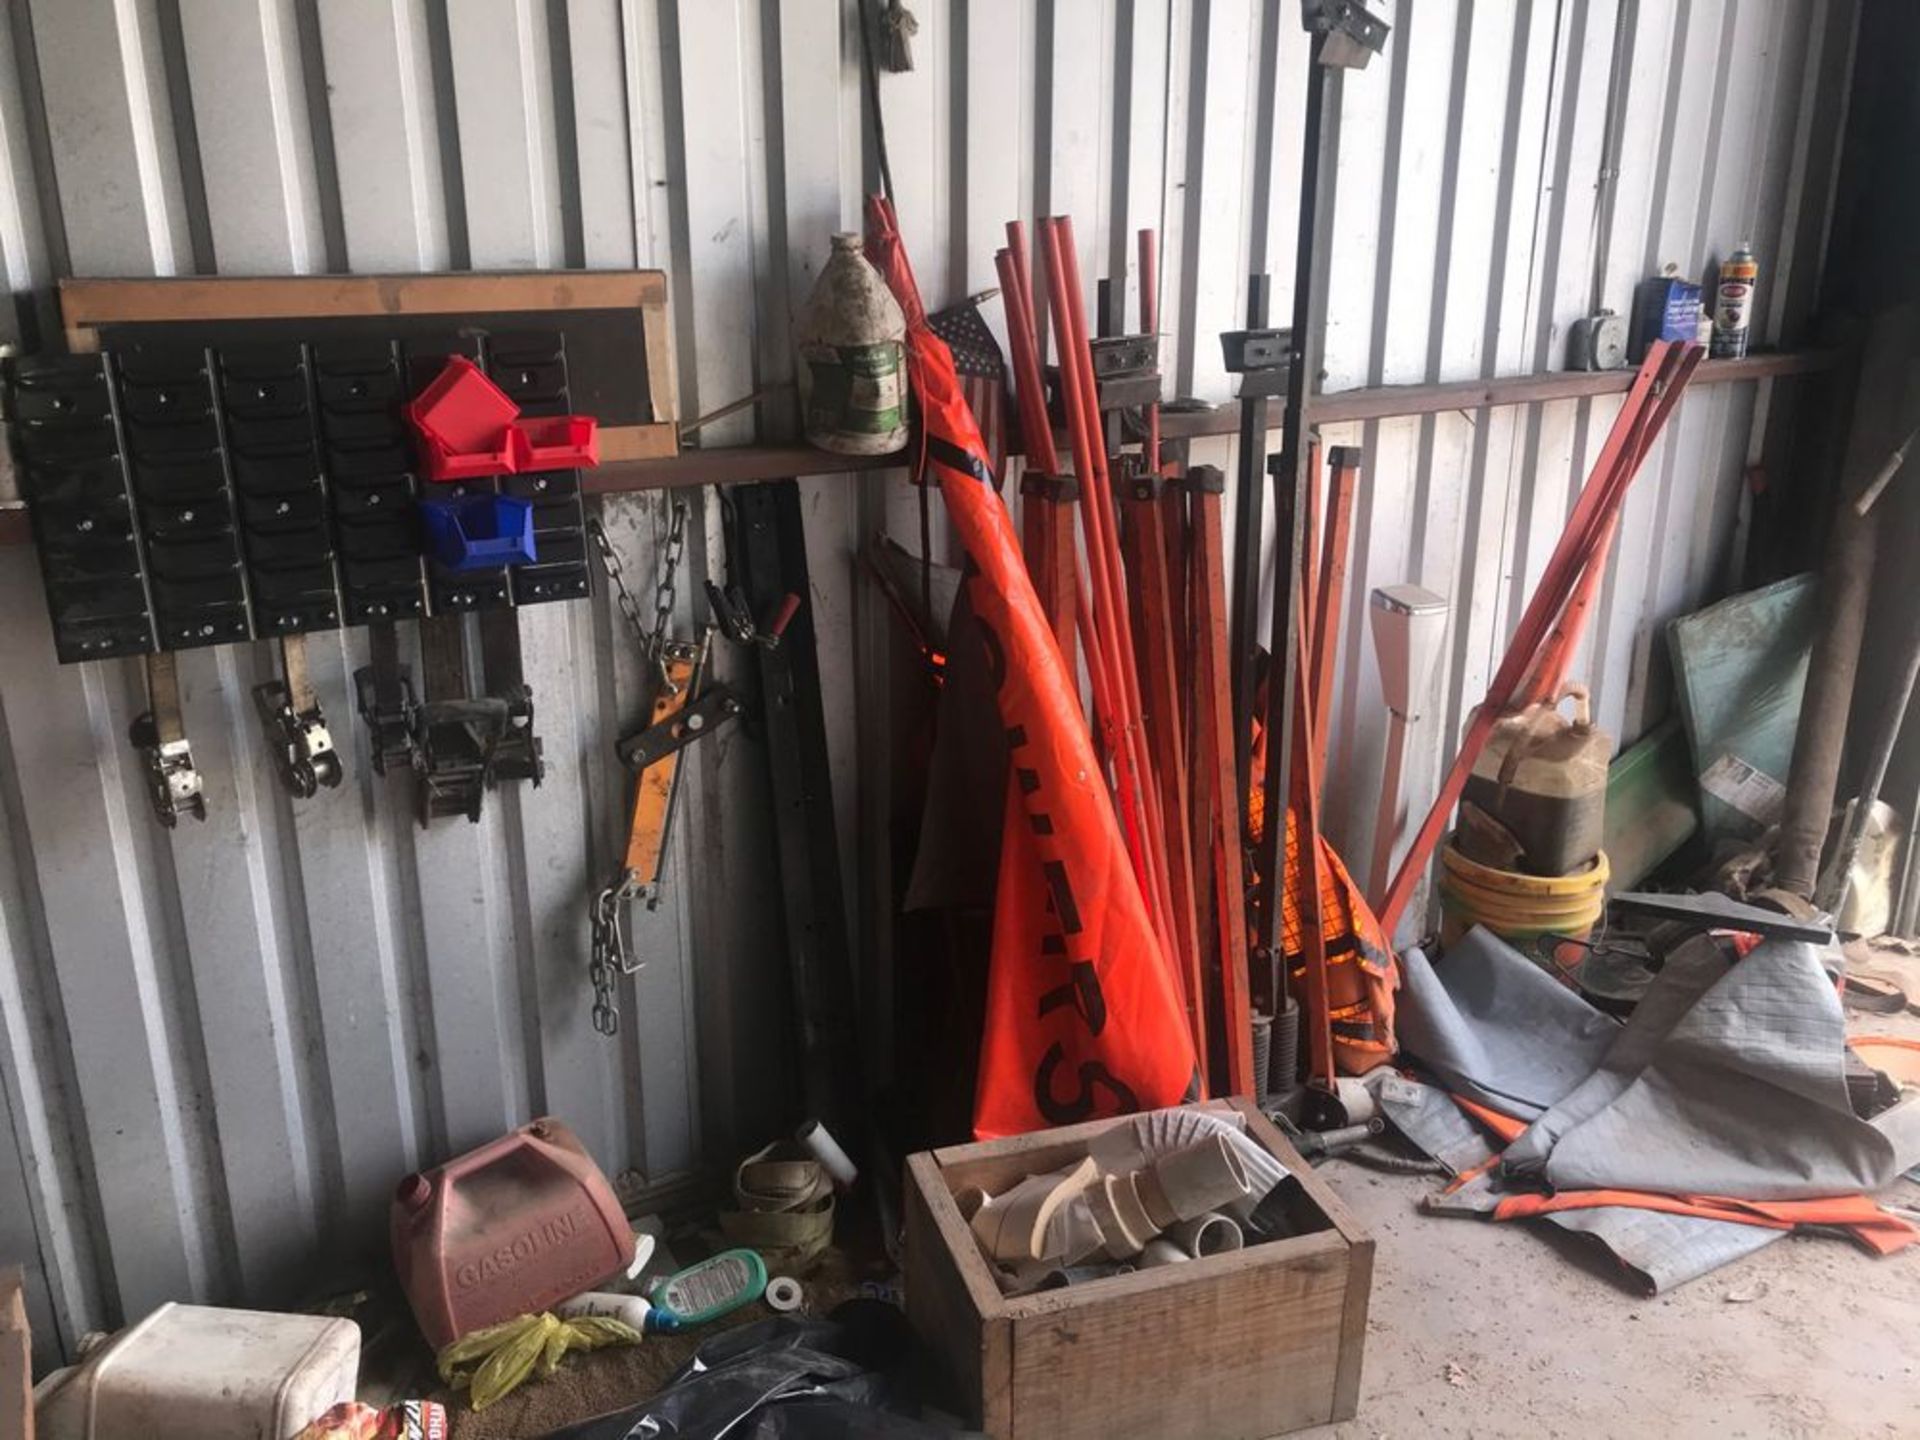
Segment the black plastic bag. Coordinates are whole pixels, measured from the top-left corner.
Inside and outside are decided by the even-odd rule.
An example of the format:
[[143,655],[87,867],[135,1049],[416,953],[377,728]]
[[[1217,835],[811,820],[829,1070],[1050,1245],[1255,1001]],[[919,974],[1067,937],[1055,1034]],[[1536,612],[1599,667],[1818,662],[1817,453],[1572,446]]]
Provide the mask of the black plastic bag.
[[825,1321],[783,1316],[721,1333],[702,1346],[662,1390],[640,1406],[551,1433],[545,1440],[806,1440],[931,1440],[953,1432],[914,1418],[918,1406],[900,1379],[910,1355],[911,1339],[899,1310],[880,1301],[849,1301]]

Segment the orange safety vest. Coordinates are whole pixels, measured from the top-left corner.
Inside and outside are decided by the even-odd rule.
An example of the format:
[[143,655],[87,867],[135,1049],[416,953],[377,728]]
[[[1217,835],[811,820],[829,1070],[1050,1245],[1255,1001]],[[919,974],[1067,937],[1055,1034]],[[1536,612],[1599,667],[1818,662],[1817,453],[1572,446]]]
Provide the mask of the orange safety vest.
[[[1397,962],[1379,923],[1335,850],[1323,836],[1320,840],[1321,919],[1327,962],[1327,979],[1334,1059],[1341,1073],[1362,1074],[1390,1061],[1398,1050],[1394,1035],[1395,993],[1399,983]],[[1299,814],[1289,808],[1282,899],[1282,944],[1289,973],[1300,983],[1304,976],[1303,932],[1299,889],[1303,882],[1298,852]],[[1249,798],[1250,831],[1257,846],[1264,829],[1265,789],[1256,786]],[[1305,993],[1297,982],[1293,993]]]

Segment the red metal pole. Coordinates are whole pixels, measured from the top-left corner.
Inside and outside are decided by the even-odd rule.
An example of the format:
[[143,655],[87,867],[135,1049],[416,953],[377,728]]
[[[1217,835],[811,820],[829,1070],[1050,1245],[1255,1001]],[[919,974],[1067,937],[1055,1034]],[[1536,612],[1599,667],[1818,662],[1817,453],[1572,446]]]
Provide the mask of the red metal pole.
[[[1639,372],[1599,458],[1480,706],[1476,710],[1452,766],[1388,890],[1378,918],[1390,937],[1442,835],[1474,763],[1499,719],[1507,712],[1528,669],[1534,664],[1547,630],[1568,599],[1582,566],[1591,558],[1599,537],[1633,477],[1633,468],[1619,464],[1623,457],[1642,453],[1662,427],[1701,358],[1700,346],[1656,342]],[[1652,408],[1646,427],[1639,423],[1651,397]]]
[[1156,891],[1158,916],[1167,961],[1186,1000],[1190,1028],[1198,1055],[1206,1054],[1205,999],[1194,932],[1191,885],[1177,886],[1174,867],[1191,856],[1177,856],[1169,842],[1170,824],[1144,720],[1144,694],[1133,642],[1132,609],[1118,537],[1118,513],[1103,443],[1092,442],[1103,430],[1092,372],[1083,293],[1070,217],[1055,217],[1049,226],[1052,251],[1058,261],[1055,276],[1064,292],[1066,335],[1074,356],[1074,386],[1068,393],[1078,395],[1078,410],[1087,433],[1097,478],[1082,513],[1096,524],[1089,534],[1089,547],[1105,551],[1104,572],[1109,591],[1107,614],[1120,641],[1121,681],[1131,722],[1130,737],[1135,743],[1136,767],[1149,834],[1149,874]]
[[1069,499],[1064,493],[1046,410],[1031,308],[1030,283],[1023,263],[1024,239],[1017,221],[1008,225],[1009,240],[1020,244],[1020,252],[1010,247],[997,252],[996,264],[1001,279],[1016,397],[1027,462],[1022,488],[1023,544],[1030,574],[1070,675],[1077,670],[1075,639],[1076,561]]
[[1325,521],[1325,541],[1321,550],[1318,574],[1318,599],[1314,606],[1313,658],[1311,678],[1318,772],[1323,777],[1327,763],[1343,594],[1348,572],[1349,540],[1360,456],[1357,447],[1338,446],[1331,448]]
[[[1192,830],[1195,844],[1206,844],[1212,879],[1213,941],[1219,966],[1227,1093],[1257,1098],[1266,1078],[1254,1076],[1246,936],[1245,874],[1241,836],[1245,797],[1237,793],[1230,698],[1231,661],[1225,605],[1226,579],[1222,514],[1223,477],[1212,466],[1190,471],[1193,540],[1192,607],[1196,631],[1193,661],[1196,770],[1193,789],[1205,798],[1204,822],[1197,819]],[[1196,816],[1204,809],[1196,799]]]
[[1184,993],[1184,980],[1175,964],[1156,852],[1159,831],[1153,826],[1144,742],[1138,723],[1137,677],[1133,677],[1123,591],[1112,571],[1117,565],[1117,551],[1105,526],[1107,484],[1103,453],[1093,439],[1098,430],[1078,400],[1091,378],[1084,374],[1085,338],[1075,338],[1071,313],[1078,280],[1064,268],[1061,230],[1055,221],[1042,222],[1042,232],[1050,265],[1049,301],[1058,339],[1063,394],[1067,397],[1068,432],[1083,493],[1081,514],[1088,531],[1087,555],[1097,606],[1089,611],[1090,627],[1107,663],[1118,733],[1114,756],[1122,808],[1139,816],[1142,845],[1134,863],[1167,966]]

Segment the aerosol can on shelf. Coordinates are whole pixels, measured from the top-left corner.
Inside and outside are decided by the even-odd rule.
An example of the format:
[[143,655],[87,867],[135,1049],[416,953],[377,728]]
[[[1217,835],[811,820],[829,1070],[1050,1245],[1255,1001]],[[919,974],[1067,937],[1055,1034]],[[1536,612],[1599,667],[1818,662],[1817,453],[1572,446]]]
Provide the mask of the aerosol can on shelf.
[[834,234],[831,253],[797,321],[795,335],[801,408],[807,441],[820,448],[840,454],[879,455],[901,450],[907,442],[907,383],[905,369],[905,322],[903,312],[876,269],[863,257],[859,234]]
[[1732,256],[1721,264],[1715,295],[1710,353],[1713,358],[1740,358],[1747,354],[1754,293],[1757,281],[1757,263],[1749,242],[1743,241]]

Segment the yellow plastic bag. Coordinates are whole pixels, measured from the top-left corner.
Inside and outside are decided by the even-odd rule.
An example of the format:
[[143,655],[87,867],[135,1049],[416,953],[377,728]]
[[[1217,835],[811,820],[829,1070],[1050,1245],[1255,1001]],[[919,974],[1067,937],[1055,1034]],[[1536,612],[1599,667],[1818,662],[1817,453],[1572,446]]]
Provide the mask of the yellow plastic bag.
[[469,1389],[470,1407],[479,1412],[513,1391],[538,1369],[542,1376],[551,1375],[569,1350],[590,1351],[617,1344],[638,1344],[642,1334],[623,1322],[605,1317],[582,1317],[564,1321],[549,1313],[524,1316],[462,1336],[439,1352],[438,1367],[443,1383]]

